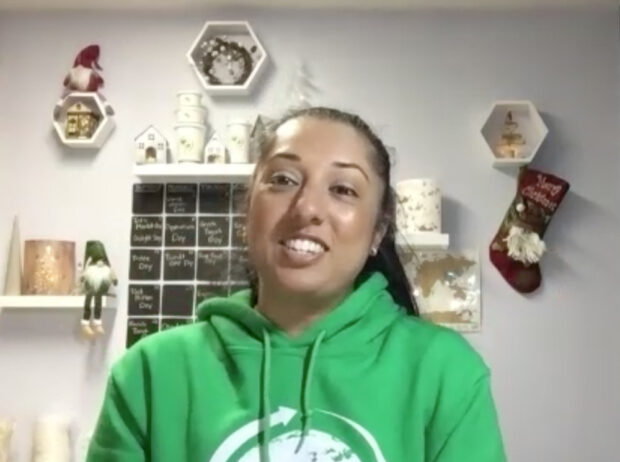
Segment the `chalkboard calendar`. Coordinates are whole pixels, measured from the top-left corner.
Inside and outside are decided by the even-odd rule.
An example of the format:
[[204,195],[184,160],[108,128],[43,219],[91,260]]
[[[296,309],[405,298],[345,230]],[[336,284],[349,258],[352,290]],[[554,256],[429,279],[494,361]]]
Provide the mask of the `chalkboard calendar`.
[[205,299],[215,296],[224,296],[247,287],[247,251],[245,239],[245,226],[244,205],[246,189],[246,184],[174,183],[160,183],[152,184],[140,183],[133,186],[129,271],[127,336],[126,346],[130,346],[143,337],[162,330],[196,321],[196,307]]

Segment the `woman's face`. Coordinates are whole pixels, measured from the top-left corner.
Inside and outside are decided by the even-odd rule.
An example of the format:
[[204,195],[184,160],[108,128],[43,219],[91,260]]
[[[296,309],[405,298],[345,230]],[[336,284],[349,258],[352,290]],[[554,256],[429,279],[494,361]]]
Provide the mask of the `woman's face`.
[[272,149],[264,157],[258,168],[250,193],[247,228],[250,257],[259,278],[262,289],[324,297],[337,296],[350,288],[363,266],[372,247],[378,245],[382,236],[376,226],[383,186],[382,181],[371,166],[368,141],[353,128],[340,122],[307,117],[287,121],[278,128]]

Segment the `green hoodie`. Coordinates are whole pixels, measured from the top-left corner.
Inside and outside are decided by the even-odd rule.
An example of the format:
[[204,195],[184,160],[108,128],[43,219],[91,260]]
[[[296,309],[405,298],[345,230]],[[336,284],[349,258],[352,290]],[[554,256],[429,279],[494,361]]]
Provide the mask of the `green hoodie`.
[[135,344],[112,369],[103,407],[89,450],[87,462],[143,461],[162,462],[325,462],[503,462],[505,458],[489,383],[489,371],[481,359],[460,335],[408,315],[395,303],[386,289],[387,281],[381,273],[373,273],[338,306],[293,339],[251,307],[249,291],[241,291],[229,297],[210,299],[199,306],[199,322],[150,336]]

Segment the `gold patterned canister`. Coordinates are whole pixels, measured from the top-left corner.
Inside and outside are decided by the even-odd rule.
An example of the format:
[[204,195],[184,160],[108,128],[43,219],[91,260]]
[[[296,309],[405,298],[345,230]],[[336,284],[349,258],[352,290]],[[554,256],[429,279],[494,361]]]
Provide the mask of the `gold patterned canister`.
[[398,228],[401,232],[406,234],[424,232],[428,232],[441,233],[441,193],[436,181],[432,179],[407,179],[396,184],[395,188],[397,199],[397,214],[396,219]]

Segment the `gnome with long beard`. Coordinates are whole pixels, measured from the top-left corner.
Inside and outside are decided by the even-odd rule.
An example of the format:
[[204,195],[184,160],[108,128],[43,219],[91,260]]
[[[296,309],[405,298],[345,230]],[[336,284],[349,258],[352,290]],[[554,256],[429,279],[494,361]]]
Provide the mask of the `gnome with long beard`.
[[[80,279],[85,295],[84,311],[81,323],[81,332],[84,337],[90,338],[105,334],[102,323],[102,299],[108,292],[109,288],[113,285],[117,285],[118,281],[109,261],[103,244],[99,241],[88,241],[86,244],[84,268]],[[90,306],[94,298],[94,313]]]
[[74,61],[73,67],[69,72],[65,78],[63,84],[67,93],[72,91],[91,92],[95,92],[104,85],[104,80],[97,71],[102,69],[99,64],[100,48],[98,45],[94,44],[86,47],[79,52]]

